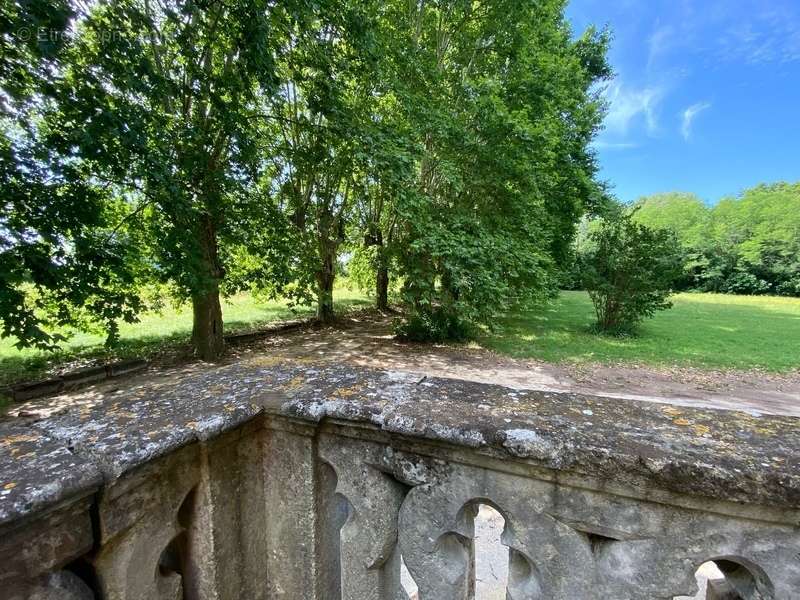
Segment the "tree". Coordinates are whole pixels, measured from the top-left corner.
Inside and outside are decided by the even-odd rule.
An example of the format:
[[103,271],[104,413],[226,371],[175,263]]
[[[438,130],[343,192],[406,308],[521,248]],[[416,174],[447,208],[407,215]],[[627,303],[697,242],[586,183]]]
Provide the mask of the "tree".
[[377,4],[343,4],[337,1],[317,3],[306,19],[295,23],[278,65],[283,88],[270,101],[272,138],[276,140],[271,155],[273,186],[296,237],[294,278],[297,283],[292,294],[301,302],[313,295],[317,305],[317,318],[324,323],[334,318],[333,293],[339,250],[344,242],[358,186],[367,161],[370,144],[371,117],[376,103],[375,57],[378,51],[374,35]]
[[668,299],[672,291],[672,285],[682,270],[682,253],[675,233],[665,229],[653,229],[637,222],[633,215],[622,212],[617,216],[604,219],[597,230],[590,234],[590,247],[581,258],[583,285],[588,292],[594,305],[597,318],[596,329],[601,332],[615,334],[631,334],[643,319],[651,317],[658,311],[670,308],[671,304]]
[[130,289],[136,275],[137,261],[135,249],[123,239],[109,239],[120,206],[110,201],[106,190],[84,177],[80,167],[49,149],[43,138],[40,115],[42,106],[52,102],[68,38],[65,33],[74,15],[69,2],[34,2],[8,2],[0,6],[0,187],[2,191],[0,221],[0,316],[3,337],[14,336],[18,347],[54,348],[65,338],[59,331],[66,327],[98,322],[106,326],[109,341],[116,339],[118,319],[132,320],[140,306],[139,298]]
[[728,241],[733,245],[737,259],[737,281],[739,285],[739,293],[772,293],[796,295],[800,281],[800,209],[800,183],[790,184],[781,182],[769,185],[761,185],[745,191],[736,199],[727,199],[720,202],[712,213],[712,221],[718,242]]
[[688,248],[697,248],[705,241],[711,210],[699,197],[690,193],[673,192],[653,195],[641,198],[634,203],[631,210],[635,212],[634,220],[651,228],[662,229],[669,229],[675,233],[682,244]]
[[800,283],[800,208],[800,184],[776,183],[769,185],[761,185],[745,191],[736,198],[725,198],[712,207],[707,207],[696,197],[690,194],[668,193],[640,199],[634,206],[636,220],[651,227],[671,229],[678,236],[686,253],[685,277],[677,283],[679,288],[725,293],[752,294],[771,293],[797,295]]
[[564,19],[562,1],[527,4],[508,2],[479,3],[462,2],[412,4],[394,19],[407,34],[406,51],[415,57],[414,68],[401,78],[414,133],[418,164],[416,187],[396,205],[400,221],[395,242],[411,329],[435,323],[437,331],[461,332],[468,323],[486,323],[513,305],[541,297],[555,288],[557,263],[569,249],[577,220],[601,189],[594,181],[594,158],[588,147],[602,120],[603,106],[593,86],[610,75],[605,59],[607,37],[591,30],[575,42]]
[[[289,295],[294,302],[316,302],[320,320],[333,319],[333,289],[339,257],[347,242],[371,253],[378,307],[387,306],[390,274],[398,280],[410,316],[454,334],[475,323],[486,323],[509,307],[552,293],[580,216],[604,197],[589,145],[601,124],[604,107],[597,84],[611,75],[605,59],[608,36],[591,29],[575,40],[564,18],[564,0],[523,4],[511,0],[407,2],[270,2],[266,0],[121,0],[89,4],[74,16],[65,2],[53,27],[71,31],[59,44],[57,64],[38,45],[10,51],[2,75],[28,95],[3,117],[15,127],[34,122],[23,136],[8,132],[1,146],[4,184],[16,197],[3,221],[1,259],[9,264],[0,284],[12,333],[49,344],[47,326],[77,321],[86,310],[113,331],[119,318],[133,320],[144,306],[139,288],[156,282],[193,307],[193,338],[199,357],[214,359],[223,351],[221,296],[244,288]],[[4,28],[24,10],[35,23],[48,9],[36,0],[2,8],[0,23]],[[30,210],[36,195],[45,200],[43,211]],[[55,306],[56,320],[42,316]],[[23,72],[19,85],[9,74]]]
[[[223,351],[223,327],[220,294],[234,249],[246,243],[250,232],[270,219],[270,203],[256,201],[252,188],[261,167],[258,124],[265,98],[276,91],[275,54],[293,17],[289,3],[275,6],[265,0],[192,2],[180,0],[122,0],[94,5],[77,25],[78,35],[66,58],[56,106],[49,114],[51,145],[81,167],[81,172],[126,202],[127,209],[114,231],[137,236],[150,252],[151,276],[172,286],[179,298],[189,299],[193,308],[193,340],[199,357],[214,360]],[[267,252],[264,248],[250,247],[251,253]]]
[[[367,156],[357,187],[355,201],[354,256],[356,262],[370,281],[367,286],[375,292],[376,309],[384,311],[389,309],[390,272],[395,261],[393,255],[399,222],[398,206],[415,184],[415,168],[411,129],[397,96],[397,89],[385,85],[372,119]],[[381,82],[398,82],[398,70],[384,69]]]

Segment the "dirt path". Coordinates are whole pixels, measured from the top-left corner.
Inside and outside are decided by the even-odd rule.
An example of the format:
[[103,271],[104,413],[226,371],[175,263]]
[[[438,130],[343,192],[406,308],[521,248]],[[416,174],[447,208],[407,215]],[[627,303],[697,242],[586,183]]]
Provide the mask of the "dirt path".
[[800,372],[788,375],[748,372],[710,371],[688,368],[657,368],[646,366],[555,365],[538,361],[512,359],[478,348],[401,343],[392,338],[390,319],[364,315],[349,318],[336,328],[309,329],[274,335],[238,349],[241,356],[262,352],[288,358],[313,358],[320,361],[343,362],[378,368],[413,372],[426,375],[495,383],[517,388],[578,392],[699,407],[742,410],[768,414],[800,416]]
[[[752,413],[800,416],[800,371],[787,375],[747,372],[709,371],[687,368],[657,368],[647,366],[556,365],[539,361],[512,359],[480,348],[402,343],[393,338],[390,319],[371,313],[358,313],[345,319],[335,327],[322,328],[308,327],[286,332],[274,333],[234,347],[225,362],[231,362],[263,354],[288,360],[311,359],[317,362],[347,363],[376,368],[410,372],[425,375],[494,383],[516,388],[574,392],[698,407],[748,411]],[[115,379],[75,392],[8,406],[5,412],[9,416],[43,415],[75,402],[95,402],[107,395],[142,386],[156,385],[185,377],[193,372],[207,368],[203,363],[180,360],[155,366],[124,381]]]

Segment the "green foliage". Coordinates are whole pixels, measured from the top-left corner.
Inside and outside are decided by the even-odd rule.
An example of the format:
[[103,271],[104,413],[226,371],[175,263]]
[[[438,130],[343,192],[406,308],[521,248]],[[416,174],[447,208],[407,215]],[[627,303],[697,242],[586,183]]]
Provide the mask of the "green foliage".
[[39,111],[52,102],[65,51],[66,29],[73,14],[68,2],[5,2],[0,9],[0,205],[0,335],[14,338],[17,346],[53,349],[64,339],[59,330],[68,326],[104,324],[109,343],[116,339],[119,320],[132,321],[142,304],[132,287],[140,264],[134,249],[127,240],[111,236],[119,206],[105,189],[87,177],[79,164],[52,152],[45,138]]
[[798,295],[797,283],[800,279],[800,184],[777,183],[770,185],[761,185],[743,192],[739,197],[724,199],[712,207],[707,207],[697,198],[689,194],[663,194],[641,199],[634,206],[636,220],[652,227],[671,230],[678,236],[686,254],[685,272],[676,287],[684,289],[740,294],[759,294]]
[[[394,273],[395,269],[390,257],[381,256],[387,251],[384,246],[358,244],[354,248],[346,265],[346,275],[349,282],[353,284],[356,288],[369,295],[374,296],[376,292],[376,279],[378,270],[382,264],[386,264],[390,273]],[[398,280],[393,277],[388,290],[393,296],[398,294]]]
[[683,245],[689,247],[698,247],[705,239],[706,230],[711,211],[700,198],[693,194],[676,192],[648,196],[637,201],[631,209],[634,214],[634,221],[655,229],[670,229],[676,234]]
[[303,19],[292,23],[290,37],[277,64],[277,72],[283,88],[269,100],[265,131],[274,144],[271,154],[270,182],[295,241],[292,250],[293,279],[297,284],[289,290],[301,301],[313,297],[317,300],[317,316],[324,321],[333,318],[332,292],[336,275],[338,254],[345,241],[354,201],[362,184],[364,165],[372,148],[373,118],[380,99],[377,46],[381,31],[377,2],[351,3],[323,2],[312,6]]
[[275,7],[260,1],[194,3],[177,0],[155,4],[147,0],[125,0],[118,2],[94,4],[73,24],[75,35],[62,54],[59,75],[53,89],[53,102],[45,107],[42,128],[49,151],[74,165],[70,184],[98,184],[118,207],[112,232],[105,236],[107,245],[125,241],[140,254],[138,280],[129,279],[127,289],[134,295],[137,286],[152,281],[165,283],[195,306],[195,340],[200,356],[214,359],[222,349],[222,324],[219,300],[220,287],[229,293],[236,290],[237,279],[225,281],[225,274],[243,253],[276,263],[276,244],[264,233],[282,231],[280,216],[273,203],[260,201],[252,191],[263,167],[257,116],[264,97],[274,94],[277,83],[273,56],[285,33],[290,7]]
[[[3,5],[0,14],[2,136],[0,154],[3,212],[0,216],[0,300],[4,336],[51,349],[59,343],[58,328],[104,325],[113,340],[121,322],[132,322],[149,305],[146,290],[156,287],[193,306],[195,346],[200,357],[214,359],[222,352],[223,328],[220,297],[248,289],[265,297],[288,296],[294,305],[316,302],[320,319],[333,317],[332,292],[342,251],[355,249],[352,269],[359,278],[373,277],[378,305],[385,307],[391,282],[402,282],[402,298],[416,327],[431,327],[431,336],[457,335],[471,324],[488,322],[511,307],[542,298],[556,288],[558,266],[569,257],[577,220],[604,200],[590,143],[600,126],[605,108],[597,84],[611,75],[605,58],[609,34],[591,29],[576,38],[565,21],[563,0],[522,3],[511,0],[435,2],[324,0],[320,2],[129,0],[83,4],[33,1]],[[46,41],[13,42],[15,27],[49,31]]]
[[446,322],[486,323],[513,306],[542,297],[554,288],[556,263],[567,254],[577,219],[601,194],[593,178],[596,166],[588,145],[600,124],[604,107],[592,87],[609,74],[605,61],[606,35],[591,31],[574,42],[563,18],[563,2],[550,1],[531,4],[498,1],[475,8],[472,3],[422,4],[398,14],[395,20],[409,33],[405,46],[419,58],[420,67],[403,74],[404,94],[412,98],[409,107],[417,166],[413,190],[394,203],[398,219],[395,254],[404,283],[403,298],[416,325],[436,327],[430,337],[439,337],[441,314]]
[[353,283],[361,290],[367,292],[374,292],[374,288],[379,248],[376,246],[367,246],[357,245],[354,249],[352,255],[347,264],[347,274],[349,279]]
[[581,257],[584,288],[588,291],[594,305],[597,318],[596,327],[598,331],[617,335],[633,333],[636,327],[643,319],[651,317],[658,311],[670,308],[672,304],[667,300],[672,292],[672,285],[681,272],[682,256],[677,238],[672,232],[662,229],[652,229],[635,221],[632,215],[624,214],[614,218],[605,218],[597,231],[591,234],[592,247]]
[[430,310],[417,312],[404,319],[397,319],[395,323],[396,335],[402,340],[416,342],[426,342],[439,343],[447,341],[463,341],[469,338],[473,333],[472,328],[462,317],[454,312],[443,307],[435,307]]

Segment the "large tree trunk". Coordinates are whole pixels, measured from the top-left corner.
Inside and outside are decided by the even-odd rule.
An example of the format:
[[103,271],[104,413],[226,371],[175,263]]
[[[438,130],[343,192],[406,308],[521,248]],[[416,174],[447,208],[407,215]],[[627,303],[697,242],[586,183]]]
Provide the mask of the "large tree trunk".
[[327,323],[331,322],[335,319],[333,300],[333,287],[335,278],[336,256],[336,245],[331,243],[320,243],[321,257],[321,264],[316,273],[317,291],[317,317],[320,322]]
[[224,350],[223,324],[219,290],[219,286],[222,276],[222,269],[219,262],[216,230],[210,216],[204,214],[200,226],[199,237],[202,271],[200,284],[192,296],[193,314],[193,327],[192,340],[198,357],[206,361],[213,361],[219,358]]
[[376,274],[376,306],[378,310],[385,311],[389,309],[388,300],[389,274],[388,267],[382,259],[379,263]]
[[192,338],[197,356],[206,361],[213,361],[219,358],[224,349],[223,324],[218,284],[208,291],[196,295],[192,297],[193,311],[193,329]]

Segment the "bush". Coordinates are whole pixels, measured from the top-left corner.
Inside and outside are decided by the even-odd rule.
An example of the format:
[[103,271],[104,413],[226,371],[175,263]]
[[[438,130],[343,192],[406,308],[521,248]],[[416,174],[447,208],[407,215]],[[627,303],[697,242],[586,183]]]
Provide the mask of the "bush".
[[467,323],[459,318],[455,312],[446,310],[442,307],[435,307],[428,311],[417,311],[406,318],[395,322],[395,332],[399,339],[407,341],[420,342],[462,341],[470,337],[471,329]]
[[605,219],[597,230],[590,234],[590,244],[581,257],[583,285],[591,297],[597,316],[596,331],[618,335],[631,334],[644,318],[652,317],[656,311],[670,308],[672,304],[668,300],[674,283],[683,273],[683,253],[675,234],[667,230],[655,230],[634,221],[631,214],[619,214]]
[[745,295],[758,295],[769,294],[771,287],[767,281],[758,278],[751,273],[743,271],[737,271],[728,278],[721,289],[725,293]]
[[785,296],[800,297],[800,276],[793,279],[784,282],[780,284],[776,288],[776,292],[778,295]]

